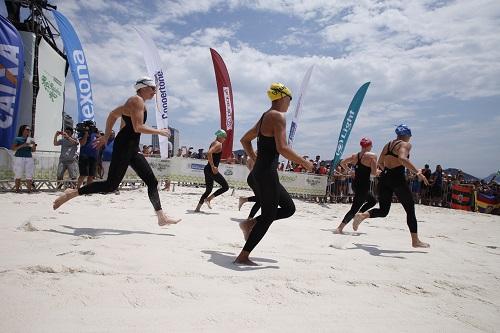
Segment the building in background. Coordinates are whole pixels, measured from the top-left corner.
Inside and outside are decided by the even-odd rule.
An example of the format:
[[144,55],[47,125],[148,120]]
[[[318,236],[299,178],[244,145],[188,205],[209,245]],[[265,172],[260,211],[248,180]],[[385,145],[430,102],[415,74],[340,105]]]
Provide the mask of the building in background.
[[[179,148],[180,136],[179,130],[176,129],[172,127],[168,127],[171,133],[171,135],[169,139],[169,147],[172,147],[171,154],[170,152],[169,157],[172,157],[178,149]],[[155,150],[159,149],[159,139],[157,134],[153,134],[151,137],[151,144],[153,148],[153,150]],[[157,128],[154,124],[153,128]]]

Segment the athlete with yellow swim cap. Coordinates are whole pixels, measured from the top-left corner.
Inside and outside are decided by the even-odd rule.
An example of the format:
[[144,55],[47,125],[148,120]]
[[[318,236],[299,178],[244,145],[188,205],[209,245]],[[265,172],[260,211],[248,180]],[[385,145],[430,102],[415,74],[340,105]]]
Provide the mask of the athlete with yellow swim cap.
[[[240,224],[246,243],[241,252],[235,260],[235,264],[252,265],[258,265],[249,259],[249,254],[262,239],[274,220],[282,219],[292,216],[295,211],[295,205],[289,194],[280,183],[277,171],[279,155],[304,166],[309,172],[313,167],[312,163],[302,158],[287,145],[286,134],[286,123],[285,116],[292,98],[292,93],[286,86],[280,83],[272,83],[267,93],[272,103],[271,108],[262,115],[260,119],[240,140],[245,151],[250,158],[256,162],[250,174],[253,179],[254,191],[261,206],[261,215]],[[252,141],[257,137],[257,144],[258,156],[254,151]]]
[[[220,129],[215,132],[216,139],[211,144],[207,154],[208,162],[204,169],[204,173],[206,186],[206,190],[201,197],[197,206],[194,212],[199,212],[201,207],[205,202],[210,209],[211,209],[210,203],[212,199],[226,192],[229,188],[228,184],[224,177],[219,173],[218,168],[221,159],[222,151],[222,143],[226,140],[227,134],[223,129]],[[210,195],[214,185],[214,181],[221,185],[221,188],[217,190],[212,194]]]

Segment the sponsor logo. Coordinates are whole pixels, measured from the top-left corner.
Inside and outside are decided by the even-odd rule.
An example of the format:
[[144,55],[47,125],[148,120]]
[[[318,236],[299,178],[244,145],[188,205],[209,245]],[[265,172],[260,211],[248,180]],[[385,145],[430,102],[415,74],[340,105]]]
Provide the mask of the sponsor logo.
[[19,61],[18,57],[19,51],[19,47],[11,45],[0,44],[0,94],[1,92],[0,101],[0,128],[4,129],[9,128],[13,125],[14,110],[14,106],[16,98],[19,67]]
[[157,92],[156,99],[157,107],[159,111],[161,114],[162,119],[168,119],[168,103],[166,86],[164,74],[162,70],[159,70],[155,75],[157,88]]
[[206,165],[202,164],[193,163],[189,165],[189,168],[195,170],[203,170],[205,166]]
[[233,126],[232,112],[232,108],[230,96],[230,91],[229,87],[223,87],[223,91],[225,104],[226,110],[226,130],[232,130]]
[[40,84],[43,86],[49,97],[52,102],[53,102],[57,99],[62,95],[62,82],[60,81],[55,77],[44,71],[44,72],[41,76]]
[[350,132],[354,121],[354,117],[356,116],[356,113],[349,109],[347,117],[344,122],[342,128],[336,152],[336,156],[341,156],[343,152],[345,143]]
[[292,121],[290,129],[290,131],[288,143],[289,144],[293,142],[297,127],[297,123],[293,121]]
[[233,173],[232,169],[227,169],[224,171],[224,175],[229,176],[233,175]]
[[280,174],[279,176],[280,182],[294,182],[297,178],[297,176],[282,175]]
[[316,186],[316,185],[320,184],[321,180],[317,178],[306,178],[306,183],[307,183],[312,186]]
[[91,87],[88,68],[86,62],[83,50],[73,50],[73,59],[76,66],[76,78],[74,78],[77,82],[78,89],[79,95],[79,104],[81,112],[85,120],[94,120],[94,105],[92,97]]

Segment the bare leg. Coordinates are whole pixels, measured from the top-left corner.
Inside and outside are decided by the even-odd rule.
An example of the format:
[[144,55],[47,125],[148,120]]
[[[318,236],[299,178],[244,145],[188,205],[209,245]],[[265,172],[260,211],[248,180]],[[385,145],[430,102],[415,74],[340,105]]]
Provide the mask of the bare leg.
[[412,242],[412,246],[416,248],[429,248],[430,246],[429,244],[421,241],[420,240],[417,233],[411,233]]
[[334,233],[337,234],[343,234],[343,229],[346,225],[346,223],[341,222],[337,228],[335,229]]
[[210,210],[211,209],[212,209],[210,202],[211,202],[211,201],[214,197],[215,196],[211,195],[206,199],[205,198],[205,202]]
[[362,221],[370,216],[368,212],[363,212],[365,213],[358,213],[354,216],[353,223],[353,230],[356,231],[357,231],[359,226]]
[[250,234],[257,221],[253,218],[248,218],[247,221],[240,223],[239,226],[243,233],[245,241],[247,241]]
[[158,224],[159,226],[163,226],[167,225],[176,224],[182,220],[180,219],[176,219],[172,217],[167,216],[162,210],[158,210],[160,211],[156,211],[156,212],[158,219]]
[[250,252],[242,250],[238,256],[233,263],[236,264],[252,266],[259,266],[259,265],[249,259],[249,256]]
[[20,192],[21,180],[19,179],[15,179],[15,192],[19,193]]
[[239,210],[240,210],[243,204],[247,202],[248,202],[248,198],[244,197],[239,197],[238,211]]
[[79,189],[83,183],[83,181],[85,177],[86,176],[79,176],[78,179],[77,183],[77,187],[75,188]]
[[70,200],[78,196],[79,196],[78,191],[77,189],[67,189],[55,200],[53,204],[53,208],[54,210],[58,209],[61,205]]

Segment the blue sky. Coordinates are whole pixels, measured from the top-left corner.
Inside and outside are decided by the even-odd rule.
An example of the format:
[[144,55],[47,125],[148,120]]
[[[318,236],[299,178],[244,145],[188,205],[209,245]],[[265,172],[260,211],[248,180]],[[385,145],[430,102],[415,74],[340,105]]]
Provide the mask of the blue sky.
[[[103,128],[106,114],[133,93],[133,81],[147,72],[133,25],[140,26],[149,33],[157,45],[168,76],[170,123],[181,131],[181,144],[206,149],[219,125],[218,98],[209,47],[215,48],[226,62],[233,86],[235,110],[235,150],[240,148],[239,139],[269,106],[265,91],[272,81],[284,82],[297,94],[303,76],[310,65],[315,65],[305,100],[294,147],[298,153],[330,159],[333,155],[344,114],[357,88],[367,81],[371,83],[345,152],[357,152],[359,139],[364,136],[372,137],[376,153],[392,138],[395,124],[406,123],[414,130],[412,160],[421,168],[426,162],[434,169],[436,164],[458,168],[481,178],[500,168],[500,2],[493,0],[463,1],[351,1],[313,0],[295,1],[283,0],[251,1],[235,0],[163,1],[61,0],[52,2],[71,21],[79,35],[87,57],[92,80],[97,123]],[[68,79],[66,110],[76,109],[76,98],[72,81]],[[287,118],[289,123],[295,106],[293,100]]]

